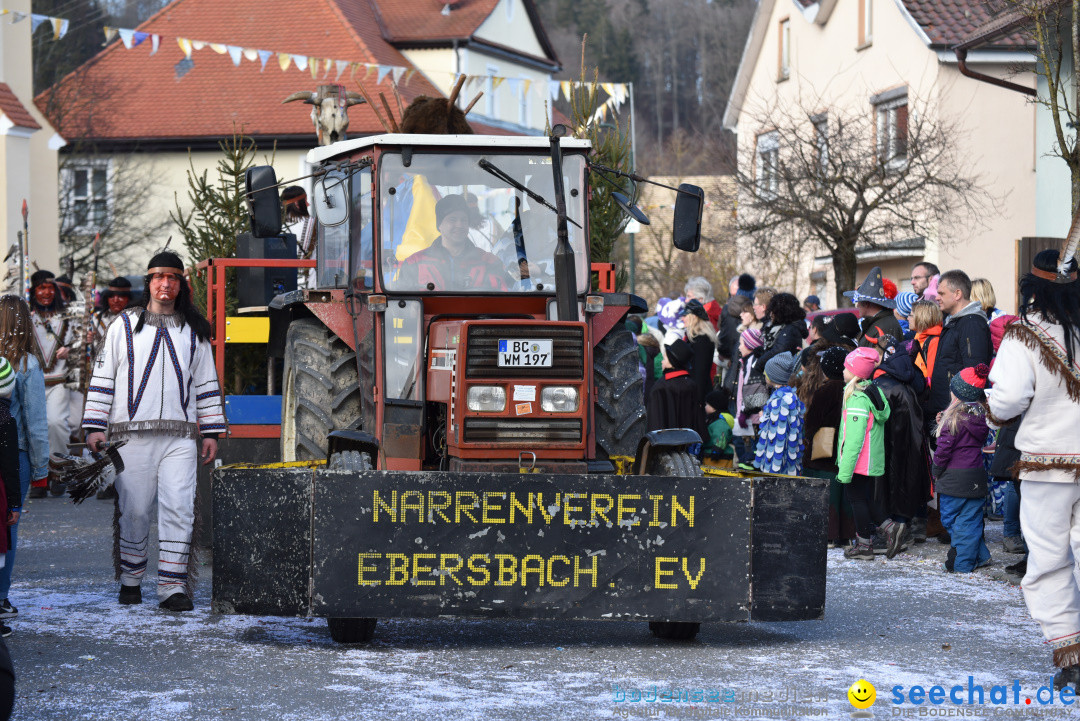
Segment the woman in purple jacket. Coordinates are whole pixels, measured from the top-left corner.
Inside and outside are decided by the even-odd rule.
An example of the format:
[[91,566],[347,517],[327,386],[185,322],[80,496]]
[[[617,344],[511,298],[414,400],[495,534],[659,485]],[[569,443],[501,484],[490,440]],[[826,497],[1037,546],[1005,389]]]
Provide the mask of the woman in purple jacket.
[[987,490],[987,478],[983,465],[982,449],[988,434],[986,417],[985,390],[989,368],[980,363],[977,367],[964,369],[952,378],[950,384],[952,403],[943,413],[937,430],[938,440],[933,459],[933,467],[942,523],[951,536],[951,546],[945,565],[946,571],[967,573],[990,563],[992,558],[983,538],[983,519],[982,506]]

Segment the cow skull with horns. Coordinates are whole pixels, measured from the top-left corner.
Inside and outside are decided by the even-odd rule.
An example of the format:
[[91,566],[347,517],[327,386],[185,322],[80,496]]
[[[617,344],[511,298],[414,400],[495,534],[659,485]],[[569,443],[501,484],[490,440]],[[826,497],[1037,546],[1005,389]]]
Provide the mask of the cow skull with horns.
[[325,146],[345,139],[349,121],[347,111],[349,106],[366,102],[362,95],[351,91],[346,91],[342,85],[319,85],[317,92],[296,92],[285,99],[282,104],[299,100],[312,105],[311,116],[319,144]]

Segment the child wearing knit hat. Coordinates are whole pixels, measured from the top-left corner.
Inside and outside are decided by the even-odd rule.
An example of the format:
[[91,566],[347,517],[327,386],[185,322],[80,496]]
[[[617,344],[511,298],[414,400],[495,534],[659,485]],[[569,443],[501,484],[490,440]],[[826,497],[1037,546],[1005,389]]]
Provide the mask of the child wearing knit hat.
[[846,382],[838,447],[838,482],[846,484],[855,521],[856,539],[844,554],[848,559],[873,560],[874,556],[872,541],[875,530],[885,536],[887,547],[886,556],[891,559],[899,551],[906,525],[888,518],[873,493],[876,478],[884,474],[885,466],[884,426],[890,415],[890,407],[882,391],[870,381],[879,362],[879,354],[875,349],[863,347],[850,352],[844,359],[844,378]]
[[732,430],[733,434],[737,439],[735,444],[736,452],[740,463],[750,464],[754,457],[754,445],[756,441],[759,412],[768,399],[768,391],[763,379],[758,376],[752,378],[754,366],[763,346],[763,336],[758,328],[748,328],[741,333],[739,345],[738,375],[736,385],[736,423]]
[[986,416],[985,392],[989,369],[984,363],[972,368],[965,368],[950,380],[952,403],[942,414],[937,431],[938,440],[932,466],[942,523],[951,536],[951,547],[944,566],[947,571],[967,573],[991,563],[991,556],[983,538],[983,505],[987,490],[987,477],[983,462],[982,450],[989,432]]
[[795,353],[785,352],[772,357],[765,365],[766,382],[774,389],[767,403],[761,412],[753,465],[761,472],[784,475],[799,475],[802,469],[804,416],[806,409],[804,404],[798,397],[789,382],[796,365]]
[[912,312],[914,303],[919,300],[919,296],[913,292],[909,291],[904,291],[897,294],[895,300],[896,306],[894,310],[894,315],[899,323],[904,335],[903,340],[909,340],[913,337],[908,320]]

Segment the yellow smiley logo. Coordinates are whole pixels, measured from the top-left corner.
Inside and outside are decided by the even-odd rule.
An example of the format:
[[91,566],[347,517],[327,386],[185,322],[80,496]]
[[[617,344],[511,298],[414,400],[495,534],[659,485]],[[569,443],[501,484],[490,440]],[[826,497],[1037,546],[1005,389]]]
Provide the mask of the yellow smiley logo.
[[876,699],[876,690],[874,686],[864,679],[860,679],[851,686],[848,691],[848,698],[851,704],[857,709],[863,710],[868,708],[873,705]]

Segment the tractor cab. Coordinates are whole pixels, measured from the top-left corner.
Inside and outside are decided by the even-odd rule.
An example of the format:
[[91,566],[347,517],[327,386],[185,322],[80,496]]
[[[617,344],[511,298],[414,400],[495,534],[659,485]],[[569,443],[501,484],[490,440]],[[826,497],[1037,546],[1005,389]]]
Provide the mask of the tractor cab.
[[[644,431],[644,412],[640,392],[633,401],[604,397],[600,414],[622,417],[596,420],[595,384],[610,385],[613,375],[637,374],[637,357],[624,357],[608,346],[633,347],[633,339],[620,325],[627,312],[645,310],[641,300],[623,293],[589,293],[587,140],[559,139],[557,154],[548,138],[388,135],[354,140],[312,150],[307,159],[318,168],[313,195],[317,240],[315,287],[274,301],[271,326],[289,325],[279,349],[285,359],[281,457],[286,461],[328,458],[335,452],[356,451],[375,468],[402,470],[557,470],[584,474],[591,466],[612,471],[610,456],[631,457]],[[567,247],[560,262],[560,219],[564,220]],[[626,369],[608,367],[617,354]],[[614,328],[616,338],[597,350]],[[608,364],[595,374],[594,363]]]

